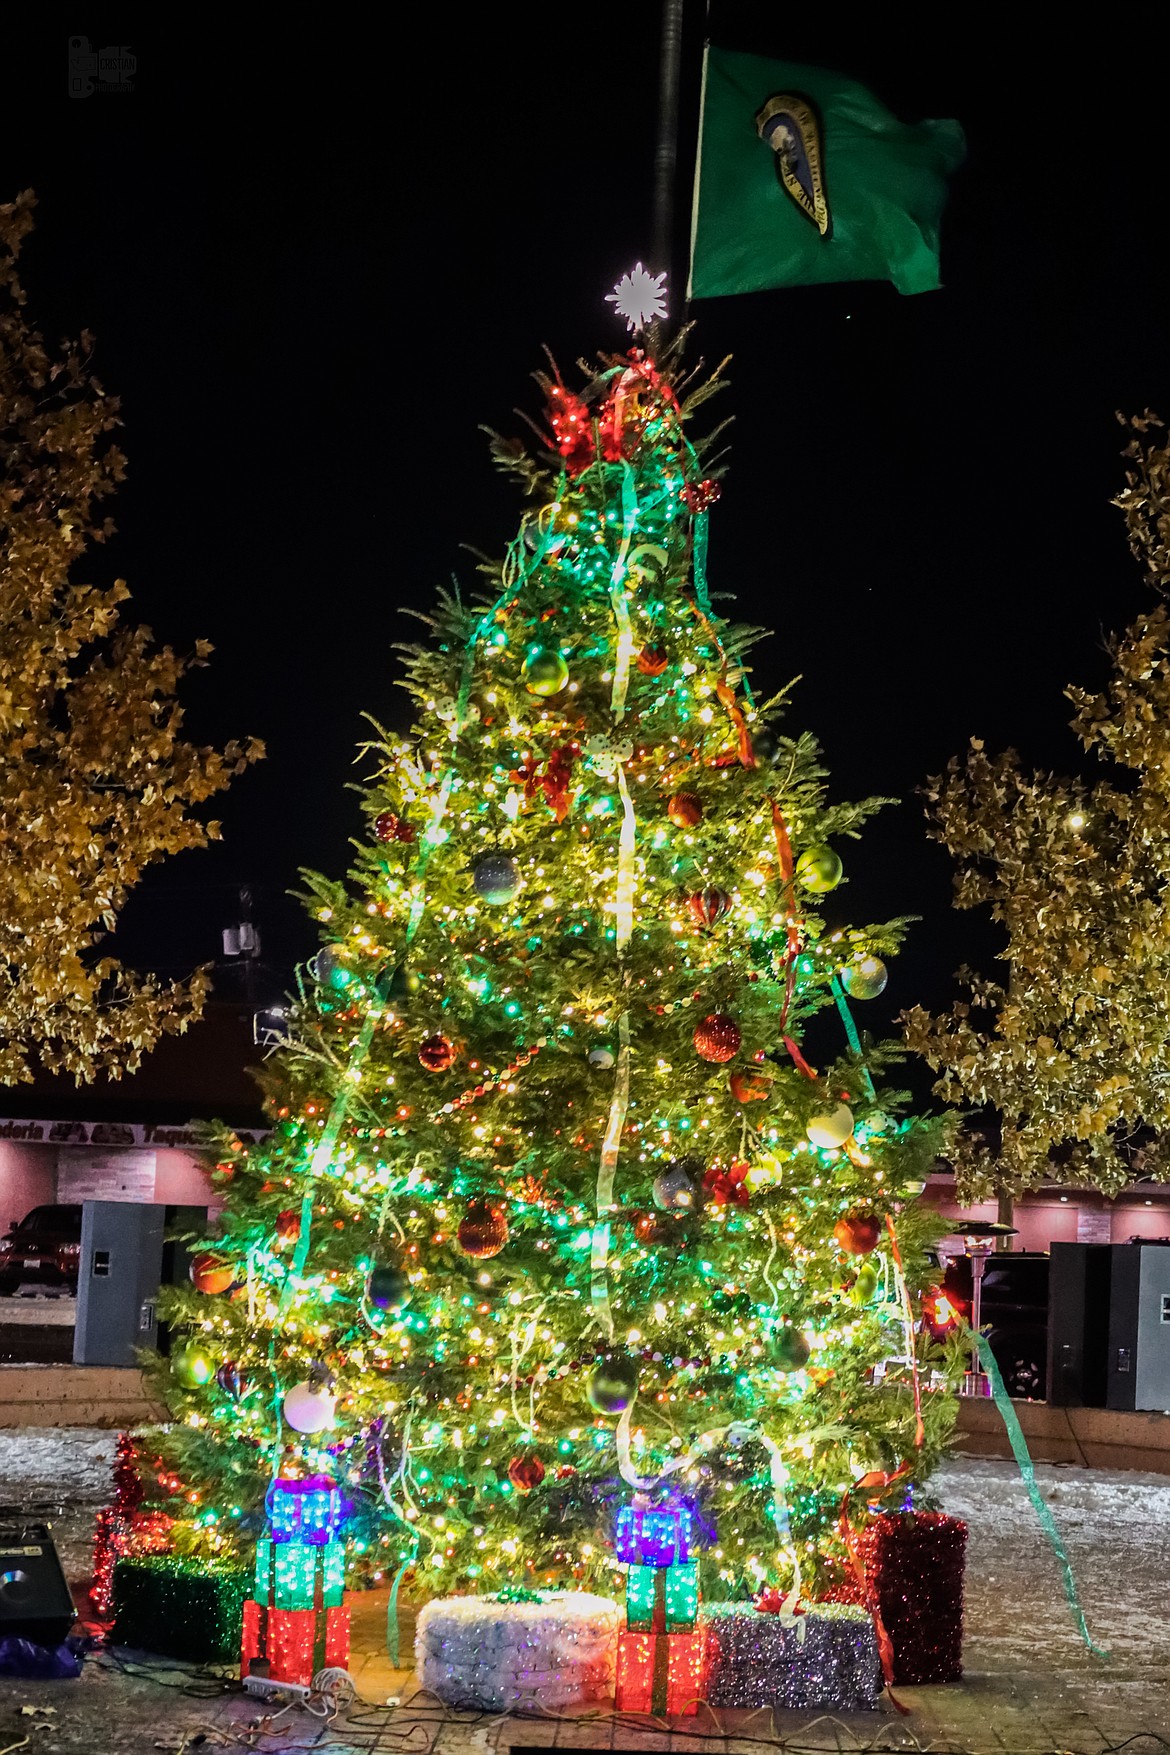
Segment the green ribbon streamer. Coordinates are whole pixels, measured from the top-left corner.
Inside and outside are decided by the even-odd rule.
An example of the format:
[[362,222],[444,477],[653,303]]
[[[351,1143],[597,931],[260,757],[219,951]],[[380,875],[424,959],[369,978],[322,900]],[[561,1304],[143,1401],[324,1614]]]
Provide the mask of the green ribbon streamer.
[[1014,1457],[1035,1512],[1061,1569],[1063,1586],[1073,1620],[1088,1651],[1104,1661],[1110,1658],[1109,1651],[1096,1645],[1091,1637],[1079,1599],[1070,1562],[1055,1520],[1036,1483],[1034,1468],[1019,1421],[1006,1390],[995,1358],[986,1336],[976,1332],[974,1339],[981,1365],[989,1379],[995,1404],[1005,1426]]
[[711,619],[712,613],[706,571],[706,564],[708,540],[708,513],[704,511],[697,514],[695,518],[693,546],[693,571],[696,599],[703,615]]
[[831,978],[831,990],[840,1015],[851,1051],[862,1062],[861,1071],[868,1094],[872,1100],[876,1098],[876,1093],[872,1078],[862,1056],[862,1046],[854,1021],[838,976],[834,974]]

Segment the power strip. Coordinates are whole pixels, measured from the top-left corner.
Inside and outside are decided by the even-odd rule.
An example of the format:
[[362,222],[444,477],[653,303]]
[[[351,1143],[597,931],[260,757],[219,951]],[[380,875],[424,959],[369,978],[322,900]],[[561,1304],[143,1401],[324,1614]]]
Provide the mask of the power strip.
[[250,1674],[243,1679],[243,1687],[245,1691],[262,1699],[271,1699],[282,1696],[297,1700],[307,1700],[311,1693],[310,1687],[299,1683],[274,1680],[260,1675]]

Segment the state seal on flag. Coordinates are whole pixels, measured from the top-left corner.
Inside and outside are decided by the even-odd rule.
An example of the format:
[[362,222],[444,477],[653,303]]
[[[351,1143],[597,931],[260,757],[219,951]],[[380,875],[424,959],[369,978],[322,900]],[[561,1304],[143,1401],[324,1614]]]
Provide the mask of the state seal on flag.
[[817,112],[808,100],[798,94],[780,93],[769,98],[756,117],[757,134],[773,149],[777,174],[783,187],[798,208],[817,228],[822,237],[828,238],[832,231],[832,220],[824,185],[821,125]]

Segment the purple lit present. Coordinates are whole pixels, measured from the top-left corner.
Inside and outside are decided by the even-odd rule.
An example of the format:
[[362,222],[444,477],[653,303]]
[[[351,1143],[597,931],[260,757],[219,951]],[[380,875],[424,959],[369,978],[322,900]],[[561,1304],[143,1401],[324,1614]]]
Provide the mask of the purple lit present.
[[277,1477],[269,1487],[265,1504],[271,1527],[271,1539],[278,1544],[295,1541],[314,1546],[324,1546],[337,1536],[351,1508],[331,1476],[322,1473],[300,1478]]
[[695,1551],[695,1517],[690,1507],[680,1504],[653,1508],[641,1506],[636,1502],[619,1509],[615,1533],[615,1547],[618,1561],[660,1568],[687,1563]]

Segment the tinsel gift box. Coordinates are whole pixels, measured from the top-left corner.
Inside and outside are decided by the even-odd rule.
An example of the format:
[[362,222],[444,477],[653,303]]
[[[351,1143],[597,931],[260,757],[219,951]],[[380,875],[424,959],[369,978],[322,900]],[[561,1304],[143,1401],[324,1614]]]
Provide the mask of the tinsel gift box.
[[711,1706],[743,1708],[774,1706],[801,1709],[823,1705],[845,1711],[875,1708],[883,1683],[876,1636],[870,1615],[861,1607],[835,1604],[820,1605],[794,1618],[757,1611],[750,1603],[704,1604],[698,1620],[706,1641],[705,1699]]
[[431,1601],[419,1613],[416,1631],[416,1661],[420,1685],[451,1705],[518,1712],[557,1709],[608,1696],[613,1692],[617,1638],[622,1615],[617,1603],[588,1593],[542,1592],[538,1601],[501,1601],[489,1596],[459,1596]]
[[169,1555],[118,1558],[113,1570],[113,1643],[198,1662],[235,1662],[239,1652],[243,1606],[251,1581],[246,1571]]
[[910,1685],[956,1681],[962,1677],[963,1602],[967,1527],[961,1520],[938,1513],[914,1512],[873,1516],[859,1535],[856,1554],[865,1570],[867,1588],[892,1642],[894,1684]]

